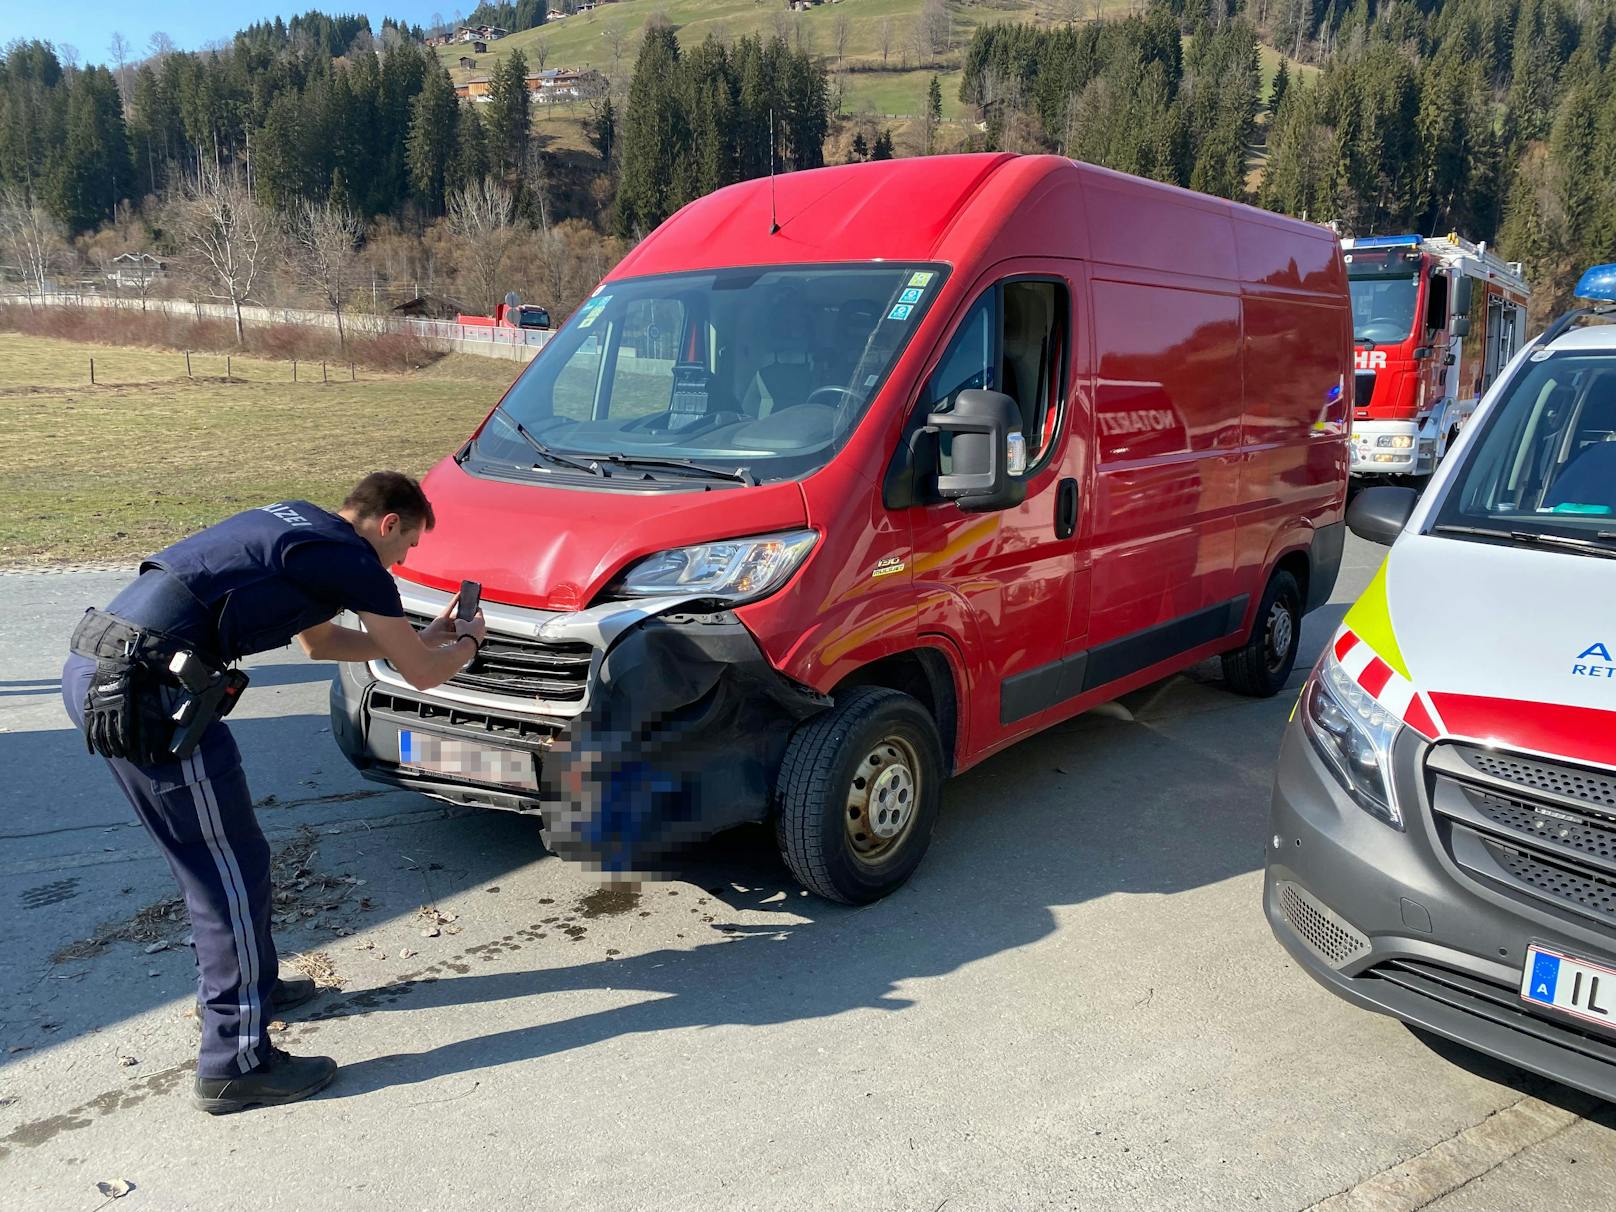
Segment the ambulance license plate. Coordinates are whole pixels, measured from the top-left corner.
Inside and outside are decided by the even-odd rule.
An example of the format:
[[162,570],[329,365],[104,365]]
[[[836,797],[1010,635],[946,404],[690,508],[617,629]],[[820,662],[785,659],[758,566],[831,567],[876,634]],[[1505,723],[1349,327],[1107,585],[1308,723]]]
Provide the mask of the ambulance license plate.
[[533,755],[525,751],[496,748],[428,733],[399,730],[400,764],[413,769],[473,781],[533,790],[537,789],[537,773]]
[[1616,969],[1567,956],[1558,952],[1533,944],[1527,948],[1520,995],[1530,1003],[1551,1008],[1616,1030]]

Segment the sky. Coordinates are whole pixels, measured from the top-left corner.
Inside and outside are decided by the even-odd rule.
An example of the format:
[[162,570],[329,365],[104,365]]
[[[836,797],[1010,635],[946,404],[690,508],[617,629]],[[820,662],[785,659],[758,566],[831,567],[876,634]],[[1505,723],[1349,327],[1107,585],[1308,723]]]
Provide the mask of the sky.
[[372,28],[379,31],[383,16],[426,26],[437,12],[447,21],[476,7],[477,0],[393,0],[379,5],[373,0],[305,0],[301,3],[275,3],[270,0],[238,0],[225,4],[181,0],[74,0],[59,6],[32,0],[0,0],[0,46],[17,38],[45,40],[78,48],[81,63],[110,63],[108,45],[115,30],[122,33],[134,49],[134,57],[144,57],[151,34],[165,31],[180,50],[194,50],[216,40],[227,40],[239,29],[262,19],[284,18],[313,9],[333,14],[363,12],[370,17]]

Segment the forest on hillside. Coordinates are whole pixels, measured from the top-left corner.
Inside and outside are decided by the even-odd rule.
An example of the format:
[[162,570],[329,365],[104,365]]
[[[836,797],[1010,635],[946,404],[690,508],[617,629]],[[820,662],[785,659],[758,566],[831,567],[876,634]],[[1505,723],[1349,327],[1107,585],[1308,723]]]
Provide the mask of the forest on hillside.
[[[103,286],[119,254],[152,253],[166,270],[132,289],[200,298],[383,307],[420,291],[483,309],[512,287],[564,315],[629,245],[687,199],[739,179],[842,160],[963,150],[1052,151],[1320,221],[1334,220],[1348,233],[1457,230],[1527,264],[1541,315],[1563,304],[1582,266],[1616,258],[1616,0],[1154,0],[1127,16],[1102,19],[1092,3],[1058,3],[1025,20],[959,22],[966,5],[923,0],[914,13],[940,69],[957,73],[967,121],[946,121],[936,75],[910,121],[840,111],[839,55],[819,54],[784,22],[766,36],[685,39],[667,18],[653,13],[604,96],[536,121],[520,50],[497,58],[486,103],[467,104],[420,28],[317,13],[249,26],[228,43],[191,53],[158,40],[141,56],[115,37],[104,66],[42,41],[12,43],[0,57],[0,276],[35,291],[55,282]],[[483,4],[472,19],[508,27],[541,19],[543,5]],[[218,263],[220,233],[252,248],[251,265]]]

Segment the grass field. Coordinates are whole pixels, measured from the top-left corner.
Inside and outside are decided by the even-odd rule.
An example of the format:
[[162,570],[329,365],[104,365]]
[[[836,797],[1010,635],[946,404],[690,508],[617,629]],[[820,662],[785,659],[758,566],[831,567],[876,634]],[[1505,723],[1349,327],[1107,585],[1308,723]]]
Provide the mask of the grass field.
[[[193,379],[185,379],[182,354],[124,349],[0,333],[0,445],[7,453],[0,479],[0,566],[19,567],[82,562],[133,561],[236,510],[276,499],[303,498],[333,508],[364,472],[385,467],[420,474],[451,450],[475,426],[519,368],[514,362],[455,354],[411,375],[360,374],[358,381],[318,382],[291,382],[290,363],[232,358],[232,380],[224,381],[224,359],[192,354]],[[88,359],[95,357],[98,386],[88,386]]]

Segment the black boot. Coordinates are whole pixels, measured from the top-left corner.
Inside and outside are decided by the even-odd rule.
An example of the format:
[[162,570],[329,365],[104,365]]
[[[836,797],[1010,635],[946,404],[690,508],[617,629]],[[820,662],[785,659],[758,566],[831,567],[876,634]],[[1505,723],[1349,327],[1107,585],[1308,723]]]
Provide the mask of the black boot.
[[[272,992],[268,1009],[271,1016],[303,1004],[313,999],[320,990],[312,979],[305,977],[288,978],[278,978]],[[195,1004],[194,1017],[196,1030],[200,1031],[203,1019],[203,1006],[199,998]]]
[[211,1114],[225,1114],[256,1106],[280,1105],[301,1100],[323,1089],[336,1075],[338,1067],[330,1057],[294,1057],[277,1048],[270,1047],[268,1059],[250,1073],[236,1077],[214,1078],[196,1077],[194,1088],[193,1105]]

